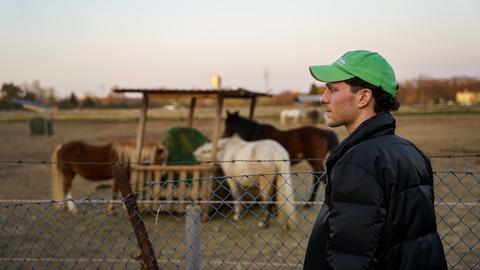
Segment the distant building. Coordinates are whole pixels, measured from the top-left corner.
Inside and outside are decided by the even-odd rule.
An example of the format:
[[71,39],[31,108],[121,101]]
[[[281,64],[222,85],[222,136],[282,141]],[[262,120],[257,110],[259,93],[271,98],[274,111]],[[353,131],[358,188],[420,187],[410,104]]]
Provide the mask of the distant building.
[[472,92],[467,89],[463,90],[465,91],[457,92],[456,95],[456,102],[461,105],[471,106],[469,105],[471,105],[480,103],[480,93],[478,92]]
[[215,74],[214,73],[211,77],[211,87],[212,89],[217,90],[221,88],[221,77],[219,75]]

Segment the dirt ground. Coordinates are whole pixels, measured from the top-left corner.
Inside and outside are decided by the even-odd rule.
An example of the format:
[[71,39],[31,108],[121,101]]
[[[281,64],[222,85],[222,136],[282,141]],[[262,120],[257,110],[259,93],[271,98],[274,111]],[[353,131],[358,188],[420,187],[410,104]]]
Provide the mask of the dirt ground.
[[[28,164],[16,164],[8,161],[48,161],[55,145],[72,140],[83,140],[95,144],[100,144],[117,139],[131,139],[136,137],[137,123],[131,120],[130,122],[55,122],[53,136],[30,136],[27,123],[21,122],[8,123],[0,122],[0,177],[3,184],[0,187],[0,199],[46,199],[50,197],[50,170],[48,165]],[[464,115],[452,116],[436,115],[434,116],[403,116],[397,117],[397,134],[410,140],[429,156],[476,154],[480,154],[480,115]],[[479,171],[480,158],[432,158],[432,164],[435,171]],[[186,121],[152,121],[147,123],[146,136],[147,140],[157,141],[163,131],[171,127],[186,125]],[[195,127],[211,138],[213,133],[213,121],[202,120],[194,123]],[[280,126],[278,119],[267,118],[258,120],[272,124],[282,129],[290,128]],[[348,135],[344,128],[334,128],[341,140]],[[292,169],[297,170],[303,170],[308,169],[308,165],[302,163]],[[74,188],[79,185],[89,184],[88,182],[75,180]],[[318,127],[329,128],[322,125]],[[83,196],[88,194],[78,194]]]
[[[131,268],[133,262],[130,257],[136,252],[134,236],[125,233],[115,234],[110,230],[116,226],[129,232],[128,223],[122,215],[110,218],[105,214],[104,205],[85,205],[81,217],[86,218],[97,215],[95,225],[81,221],[79,217],[73,218],[70,214],[53,212],[48,205],[36,205],[28,208],[0,209],[0,222],[7,224],[0,233],[0,249],[0,265],[16,268],[32,269],[30,264],[5,264],[4,258],[41,256],[34,252],[37,248],[42,256],[53,257],[57,256],[73,258],[73,265],[87,269],[106,268]],[[54,122],[54,136],[31,136],[26,122],[0,122],[0,200],[25,199],[50,199],[50,165],[27,163],[31,161],[49,161],[52,150],[56,144],[79,139],[99,145],[115,139],[132,139],[136,136],[137,122],[108,122],[78,121],[74,122]],[[201,254],[210,258],[206,268],[230,269],[234,266],[240,269],[248,268],[257,269],[248,263],[252,261],[267,261],[265,265],[260,264],[257,268],[300,268],[307,238],[319,207],[298,210],[302,217],[300,230],[290,233],[283,232],[277,228],[270,229],[266,235],[259,232],[255,225],[255,216],[251,215],[239,224],[232,223],[227,212],[227,218],[220,216],[201,230],[212,233],[202,235],[203,250]],[[438,155],[471,155],[480,154],[480,115],[434,115],[430,116],[397,116],[397,134],[412,141],[432,159],[433,170],[439,172],[474,172],[478,176],[480,164],[480,157],[446,158],[437,158]],[[182,243],[184,228],[177,224],[183,224],[183,216],[160,214],[163,225],[157,225],[156,216],[147,217],[148,226],[152,231],[154,245],[160,250],[159,260],[166,269],[174,269],[185,260],[177,254],[183,252]],[[76,178],[73,185],[73,198],[108,196],[108,191],[96,191],[97,184]],[[156,121],[147,122],[146,139],[156,141],[164,130],[171,127],[186,125],[185,121]],[[56,246],[49,240],[43,245],[36,237],[42,238],[45,234],[58,235],[60,230],[67,235],[68,242]],[[213,133],[213,120],[200,120],[193,123],[195,127],[211,138]],[[456,249],[451,260],[457,260],[473,250],[471,246],[461,247],[451,245],[447,248]],[[478,237],[479,229],[474,229],[473,251],[478,256],[468,257],[471,263],[478,263],[479,257]],[[472,184],[474,196],[467,200],[478,204],[479,185],[474,178]],[[12,249],[17,238],[13,234],[31,234],[17,244],[24,247],[21,251]],[[45,251],[48,245],[54,245],[53,249],[67,248],[67,255],[60,255]],[[273,124],[281,129],[292,128],[280,126],[278,119],[261,118],[257,121]],[[304,162],[292,167],[292,171],[309,171],[308,165]],[[52,269],[72,266],[64,260],[60,265],[47,263],[46,268]],[[68,235],[69,226],[76,226],[83,237]],[[261,242],[268,244],[260,250],[247,250],[252,244]],[[341,140],[348,135],[343,127],[335,129]],[[270,264],[274,255],[278,257],[281,264]],[[98,226],[100,231],[91,232],[85,228]],[[85,265],[74,258],[89,258]],[[465,223],[475,222],[475,215],[470,218]],[[453,232],[462,234],[461,229],[453,228]],[[104,258],[116,259],[109,264]],[[107,245],[111,240],[115,243],[114,247]],[[239,238],[232,244],[227,240]],[[70,243],[78,242],[73,249]],[[465,265],[459,264],[456,268],[461,269]],[[36,231],[36,227],[43,228],[41,232]],[[452,231],[445,224],[445,231]],[[445,219],[450,217],[446,209]],[[476,205],[475,214],[480,214]],[[458,215],[451,218],[458,221]],[[90,248],[81,248],[77,250],[77,246]],[[94,262],[97,256],[99,263]],[[37,211],[44,212],[41,216]],[[449,187],[443,187],[447,192]]]

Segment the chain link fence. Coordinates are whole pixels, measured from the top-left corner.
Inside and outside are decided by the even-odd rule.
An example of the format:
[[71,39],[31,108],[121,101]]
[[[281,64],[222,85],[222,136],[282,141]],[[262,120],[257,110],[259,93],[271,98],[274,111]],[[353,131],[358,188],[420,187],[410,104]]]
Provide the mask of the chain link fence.
[[[135,202],[135,197],[123,193],[125,200],[110,200],[111,194],[74,200],[76,212],[55,208],[53,200],[0,200],[0,266],[5,269],[156,269],[151,265],[145,265],[145,240],[153,247],[154,255],[148,255],[157,262],[159,269],[301,269],[308,239],[314,222],[323,200],[321,190],[315,203],[307,201],[312,185],[321,175],[310,172],[293,172],[288,174],[256,175],[178,179],[162,175],[162,179],[147,179],[143,188],[150,191],[157,185],[168,183],[191,185],[196,181],[214,181],[208,198],[175,200],[142,195],[143,200]],[[474,269],[480,267],[480,173],[444,171],[435,171],[434,176],[438,230],[443,241],[449,267],[455,269]],[[270,200],[263,201],[258,184],[265,177],[276,191],[280,188],[279,183],[292,183],[292,194],[285,198],[275,193],[271,194]],[[228,181],[253,183],[249,187],[240,189],[240,204],[242,211],[236,214],[235,206],[239,201],[235,199],[228,185]],[[293,203],[295,211],[281,217],[287,203]],[[295,227],[286,230],[286,222],[295,220]],[[112,202],[117,206],[113,213],[107,209]],[[143,226],[147,228],[145,232],[138,229]]]

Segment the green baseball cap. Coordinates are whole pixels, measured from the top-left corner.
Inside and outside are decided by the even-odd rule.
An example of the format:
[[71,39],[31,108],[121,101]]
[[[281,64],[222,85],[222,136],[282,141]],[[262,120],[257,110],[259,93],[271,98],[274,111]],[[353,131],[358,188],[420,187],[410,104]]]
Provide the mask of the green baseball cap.
[[385,91],[395,97],[398,87],[393,69],[387,61],[378,53],[365,50],[357,50],[355,51],[350,51],[346,53],[332,64],[328,65],[310,66],[309,68],[312,75],[317,80],[325,82],[337,82],[347,80],[354,77],[357,77],[373,85],[380,87]]

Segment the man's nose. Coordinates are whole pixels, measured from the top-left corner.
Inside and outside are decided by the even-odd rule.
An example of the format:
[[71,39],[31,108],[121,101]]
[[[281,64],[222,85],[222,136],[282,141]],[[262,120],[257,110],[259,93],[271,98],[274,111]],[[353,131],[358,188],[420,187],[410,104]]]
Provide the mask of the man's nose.
[[327,91],[325,92],[321,95],[320,101],[323,105],[324,104],[329,102],[329,95],[327,93]]

